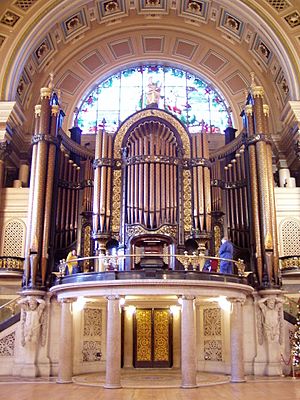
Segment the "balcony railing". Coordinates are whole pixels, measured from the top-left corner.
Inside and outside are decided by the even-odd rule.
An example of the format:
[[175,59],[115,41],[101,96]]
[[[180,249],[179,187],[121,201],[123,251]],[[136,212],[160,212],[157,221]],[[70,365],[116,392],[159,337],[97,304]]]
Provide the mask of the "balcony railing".
[[5,273],[21,275],[23,274],[24,262],[24,258],[19,257],[5,256],[0,256],[0,274],[7,274]]
[[286,256],[280,257],[280,267],[283,272],[285,272],[293,270],[300,270],[300,255],[288,255],[290,256]]
[[3,303],[0,307],[0,331],[8,327],[7,321],[11,320],[12,318],[16,316],[15,320],[19,319],[17,317],[20,312],[20,306],[18,302],[21,298],[22,297],[18,296],[13,299],[10,300],[4,304]]
[[[102,255],[91,257],[78,258],[71,261],[61,260],[56,272],[53,272],[56,276],[55,284],[101,280],[140,279],[167,279],[210,280],[248,284],[248,276],[253,272],[246,272],[243,260],[239,259],[237,260],[206,256],[201,253],[188,254],[186,251],[184,254],[173,255],[169,254],[149,254],[127,255]],[[208,261],[218,265],[221,260],[230,261],[234,264],[234,274],[222,274],[215,270],[210,270],[206,267]],[[74,264],[83,265],[87,260],[92,261],[95,267],[93,272],[78,273],[69,275],[67,271],[67,264],[74,266]],[[142,267],[140,262],[144,257],[153,259],[153,263],[149,262],[147,267]],[[155,265],[155,260],[159,259],[164,260],[163,267]],[[169,268],[169,266],[176,264],[176,268]]]

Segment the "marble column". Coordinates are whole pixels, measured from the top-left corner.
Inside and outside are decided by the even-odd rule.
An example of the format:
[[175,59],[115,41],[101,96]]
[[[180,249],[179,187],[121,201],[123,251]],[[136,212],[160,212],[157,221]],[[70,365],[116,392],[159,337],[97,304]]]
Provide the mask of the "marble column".
[[108,296],[107,298],[108,302],[107,307],[107,328],[106,351],[106,377],[104,387],[110,389],[121,388],[121,315],[118,296]]
[[230,324],[230,333],[231,355],[231,381],[236,383],[241,382],[245,382],[244,366],[243,347],[243,313],[242,306],[244,302],[244,299],[233,298],[228,300],[231,302],[232,310]]
[[63,299],[61,302],[61,324],[59,344],[59,357],[58,376],[57,383],[72,383],[73,367],[73,327],[72,308],[72,304],[75,299]]
[[196,334],[195,325],[194,296],[182,296],[182,307],[181,330],[181,369],[182,381],[181,388],[193,388],[197,387],[196,378],[197,373],[196,368]]

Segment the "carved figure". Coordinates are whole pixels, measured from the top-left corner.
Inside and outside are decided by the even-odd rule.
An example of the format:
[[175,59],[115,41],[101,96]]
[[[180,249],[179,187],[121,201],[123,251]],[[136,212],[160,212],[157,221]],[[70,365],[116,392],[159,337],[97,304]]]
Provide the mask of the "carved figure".
[[33,343],[37,343],[40,335],[40,329],[42,325],[42,316],[45,306],[45,300],[31,296],[27,296],[27,297],[19,301],[19,303],[23,310],[23,314],[21,323],[22,331],[22,344],[23,346],[29,342]]
[[153,82],[152,77],[150,77],[148,83],[147,102],[147,106],[159,105],[158,104],[161,97],[160,93],[161,91],[161,85],[159,85],[159,81],[157,82]]
[[258,305],[260,310],[259,321],[259,331],[261,331],[260,344],[262,343],[263,332],[268,341],[273,342],[277,342],[281,343],[282,339],[282,306],[283,300],[274,296],[263,298],[258,301]]

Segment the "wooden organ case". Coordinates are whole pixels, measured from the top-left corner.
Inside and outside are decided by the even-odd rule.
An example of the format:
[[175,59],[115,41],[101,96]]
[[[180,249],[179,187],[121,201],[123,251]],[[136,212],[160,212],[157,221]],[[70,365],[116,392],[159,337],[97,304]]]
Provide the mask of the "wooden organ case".
[[[123,123],[114,137],[104,141],[106,133],[101,133],[103,142],[111,143],[108,148],[115,159],[109,164],[109,155],[106,149],[103,154],[97,154],[100,159],[106,158],[106,167],[102,161],[100,177],[104,167],[109,173],[109,178],[105,180],[98,193],[99,205],[93,208],[103,212],[103,201],[101,204],[101,191],[106,200],[107,208],[101,216],[94,213],[94,221],[108,221],[111,217],[111,223],[96,223],[97,232],[93,232],[95,238],[100,243],[109,237],[117,237],[121,248],[128,254],[136,256],[126,269],[138,267],[164,267],[175,268],[175,262],[166,255],[181,253],[184,249],[184,241],[192,235],[209,240],[211,233],[211,216],[210,175],[207,140],[204,134],[198,133],[191,136],[178,119],[164,111],[150,108],[136,113]],[[147,260],[147,253],[157,254],[156,259],[152,257]],[[107,164],[114,165],[112,172]],[[108,198],[112,199],[111,204],[107,203]],[[107,187],[108,181],[112,187]],[[95,175],[96,184],[98,181]]]

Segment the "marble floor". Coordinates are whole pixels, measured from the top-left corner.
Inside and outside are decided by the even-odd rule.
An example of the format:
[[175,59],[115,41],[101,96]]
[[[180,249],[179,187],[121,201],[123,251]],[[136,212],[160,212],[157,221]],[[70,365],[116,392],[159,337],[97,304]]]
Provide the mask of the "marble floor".
[[104,375],[92,374],[81,375],[73,378],[74,384],[56,384],[55,378],[46,379],[42,378],[32,379],[8,377],[0,377],[0,400],[102,400],[230,400],[300,400],[300,378],[294,379],[290,377],[278,378],[263,377],[259,378],[247,377],[246,383],[231,384],[228,376],[213,374],[198,374],[197,378],[198,388],[192,389],[180,389],[180,377],[178,372],[171,373],[167,371],[161,374],[157,371],[152,371],[151,374],[141,371],[137,374],[126,371],[122,373],[122,389],[106,389],[102,387],[104,380]]

